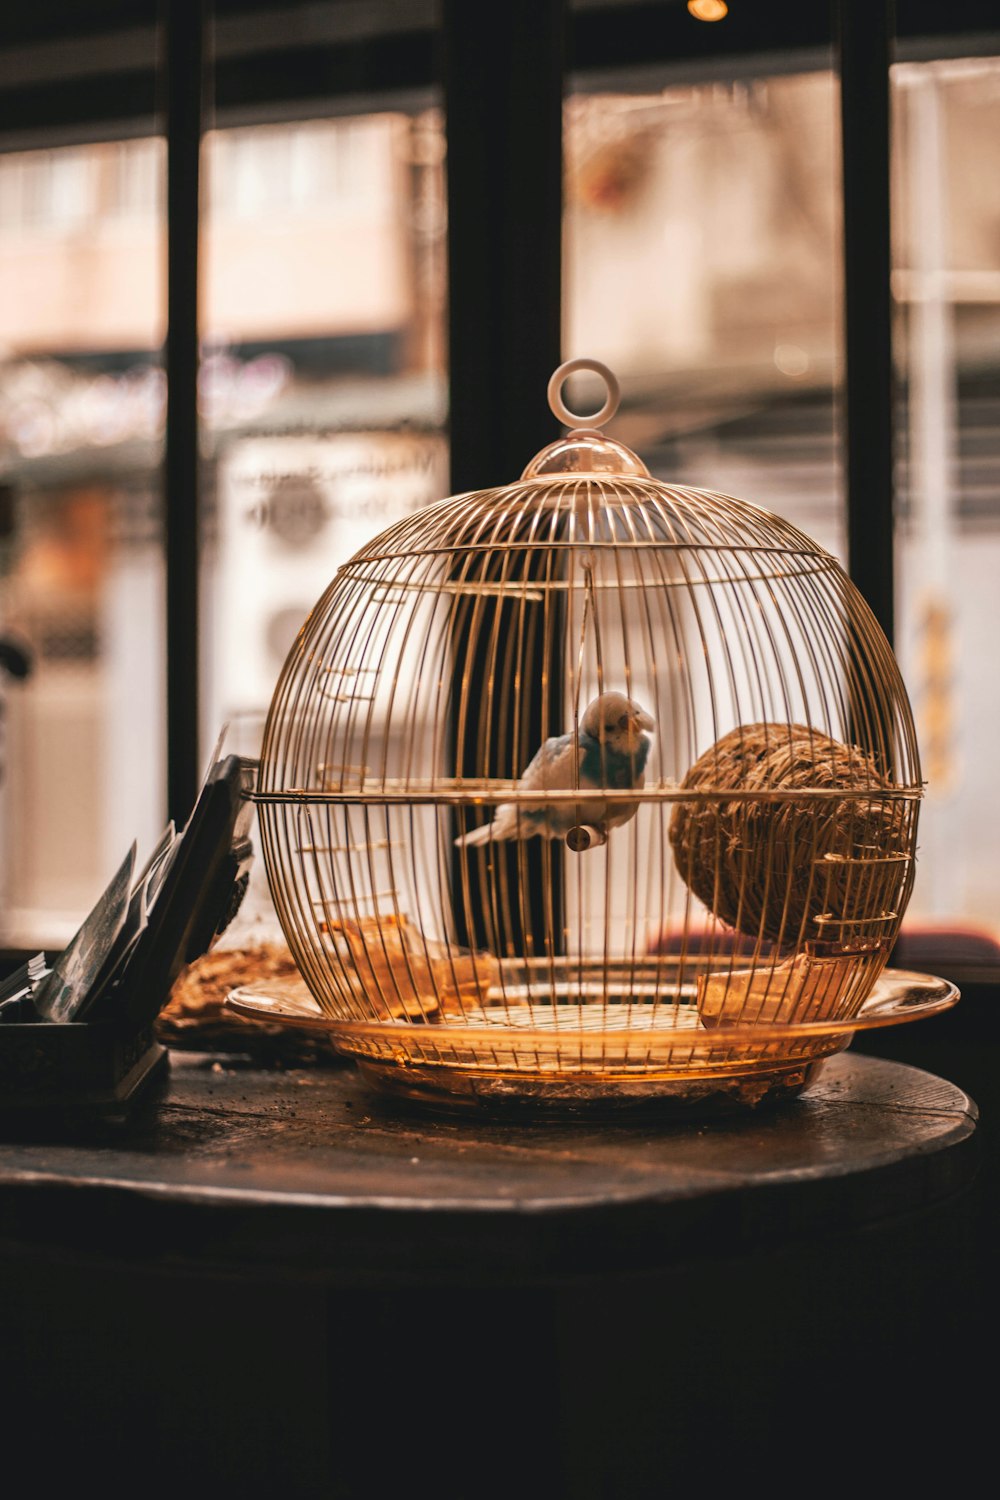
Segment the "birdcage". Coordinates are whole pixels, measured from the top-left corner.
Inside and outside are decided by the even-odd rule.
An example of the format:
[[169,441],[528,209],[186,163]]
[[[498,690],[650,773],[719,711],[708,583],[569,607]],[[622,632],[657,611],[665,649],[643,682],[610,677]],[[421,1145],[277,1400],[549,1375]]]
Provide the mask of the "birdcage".
[[[388,528],[342,566],[302,627],[277,683],[264,732],[255,797],[273,902],[303,980],[298,987],[245,986],[231,998],[237,1009],[323,1028],[375,1084],[436,1104],[539,1110],[740,1107],[795,1095],[859,1029],[908,1019],[950,1005],[958,994],[947,982],[885,967],[913,882],[920,774],[912,716],[894,657],[872,614],[835,559],[779,516],[720,493],[659,482],[632,451],[600,431],[619,403],[615,377],[598,361],[573,360],[553,375],[548,400],[568,433],[534,457],[514,484],[441,500]],[[576,419],[563,403],[564,381],[580,367],[604,378],[608,399],[594,417]]]

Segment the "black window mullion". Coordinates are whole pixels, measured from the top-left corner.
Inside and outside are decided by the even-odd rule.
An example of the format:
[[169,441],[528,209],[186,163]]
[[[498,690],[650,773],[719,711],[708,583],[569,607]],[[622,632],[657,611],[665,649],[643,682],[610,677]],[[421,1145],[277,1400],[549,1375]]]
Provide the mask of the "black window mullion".
[[848,558],[849,573],[873,611],[891,644],[894,636],[894,557],[893,392],[890,218],[890,120],[889,71],[893,25],[893,0],[837,0],[836,11],[841,97],[843,204],[845,376],[843,409]]
[[[548,381],[561,359],[562,115],[564,68],[564,0],[514,0],[491,8],[486,26],[481,9],[462,0],[445,0],[443,7],[443,60],[447,155],[451,490],[455,493],[513,483],[537,451],[559,435],[546,401]],[[539,605],[517,602],[518,586],[528,581],[539,554],[516,545],[503,567],[512,598],[482,606],[480,638],[497,641],[488,664],[477,661],[470,677],[479,700],[471,705],[464,740],[453,744],[454,764],[467,776],[517,777],[543,738],[563,727],[562,645],[558,622]],[[545,860],[536,838],[526,847],[497,850],[497,882],[518,897],[510,902],[509,929],[492,937],[502,951],[537,958],[553,957],[562,947],[561,850],[554,845]],[[475,919],[475,908],[489,909],[490,896],[479,861],[472,859],[466,873],[472,889],[471,913],[455,911],[460,938],[477,946],[491,936]],[[459,632],[454,643],[457,676],[470,648]],[[531,527],[512,522],[506,541],[515,545]],[[488,746],[479,744],[481,714],[492,727]],[[463,889],[463,872],[456,866],[455,889]]]
[[513,0],[491,9],[486,27],[480,9],[464,0],[445,0],[443,11],[444,90],[447,127],[449,330],[452,491],[512,482],[537,449],[557,435],[544,398],[548,380],[561,357],[561,292],[563,0]]
[[200,533],[198,411],[197,402],[199,341],[198,296],[199,190],[205,15],[202,0],[170,0],[164,13],[167,149],[167,332],[165,354],[167,401],[164,462],[164,516],[166,567],[166,609],[167,785],[169,815],[181,826],[195,803],[199,781],[199,555]]

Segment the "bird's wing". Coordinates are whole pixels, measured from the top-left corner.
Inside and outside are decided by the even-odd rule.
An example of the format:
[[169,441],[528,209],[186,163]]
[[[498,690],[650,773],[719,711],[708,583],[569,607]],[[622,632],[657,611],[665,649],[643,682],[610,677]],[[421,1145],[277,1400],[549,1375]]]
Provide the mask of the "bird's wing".
[[536,753],[520,779],[519,785],[526,789],[558,789],[571,788],[578,782],[580,751],[573,735],[568,734],[546,740]]

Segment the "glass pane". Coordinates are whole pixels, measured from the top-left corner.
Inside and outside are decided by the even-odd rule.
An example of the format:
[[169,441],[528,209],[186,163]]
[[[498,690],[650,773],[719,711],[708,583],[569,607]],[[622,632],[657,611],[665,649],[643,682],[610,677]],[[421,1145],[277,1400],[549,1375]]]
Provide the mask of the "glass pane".
[[[412,114],[390,112],[218,131],[206,140],[205,298],[201,400],[210,479],[204,540],[202,743],[205,755],[228,723],[227,750],[255,758],[276,680],[299,630],[340,567],[369,539],[409,511],[447,495],[444,133],[441,112],[429,107]],[[241,909],[239,932],[272,926],[273,916],[260,866]]]
[[[164,335],[163,235],[164,143],[148,140],[7,155],[0,159],[0,439],[4,471],[0,502],[1,631],[13,672],[23,647],[33,666],[23,682],[4,669],[0,847],[4,882],[0,943],[55,948],[70,936],[133,838],[149,849],[165,820],[164,583],[159,498],[165,390],[159,355]],[[203,753],[207,756],[225,720],[233,724],[228,748],[252,755],[277,673],[299,625],[337,568],[365,539],[411,507],[447,493],[444,354],[444,143],[438,110],[217,131],[205,140],[206,217],[202,248],[204,342],[200,387],[204,459]]]
[[1000,965],[1000,870],[996,857],[996,831],[1000,818],[995,749],[1000,735],[1000,676],[995,667],[998,573],[1000,569],[1000,488],[997,481],[1000,385],[996,352],[1000,333],[1000,204],[994,187],[1000,173],[1000,58],[899,65],[893,70],[894,136],[894,290],[898,316],[896,345],[903,413],[899,458],[897,649],[914,706],[927,788],[922,813],[917,885],[910,911],[912,957],[944,953],[960,963]]
[[[834,426],[834,395],[840,340],[837,288],[840,254],[838,92],[830,71],[728,82],[670,86],[657,93],[579,94],[566,107],[565,334],[567,355],[599,357],[615,371],[622,384],[622,405],[609,430],[642,456],[655,478],[738,496],[784,516],[841,557],[846,548]],[[726,664],[733,681],[703,686],[705,723],[751,722],[770,713],[741,713],[738,702],[753,702],[758,672],[726,651],[726,635],[745,644],[747,622],[713,638],[717,662]],[[683,777],[687,765],[709,747],[699,741],[666,774]],[[714,701],[729,685],[735,698],[728,711]],[[584,395],[568,404],[576,411],[594,410]],[[663,726],[659,754],[668,746],[673,726]]]
[[579,93],[567,101],[565,120],[566,174],[564,327],[566,357],[589,355],[609,363],[623,383],[623,406],[613,432],[640,453],[656,477],[737,494],[788,517],[840,556],[844,548],[834,424],[834,397],[840,346],[840,256],[838,90],[830,71],[731,82],[668,87],[657,93]]
[[0,155],[0,636],[14,652],[6,666],[32,666],[23,680],[0,668],[0,945],[58,948],[70,936],[135,837],[148,850],[164,821],[163,557],[158,499],[165,389],[158,355],[164,337],[163,227],[164,149],[161,141],[149,139]]
[[209,747],[223,722],[230,722],[242,753],[253,754],[278,673],[299,628],[338,568],[362,543],[410,509],[448,494],[444,352],[445,254],[444,137],[440,112],[432,109],[413,114],[388,113],[215,132],[206,141],[205,347],[202,370],[202,403],[214,484],[206,538],[206,662],[202,741]]

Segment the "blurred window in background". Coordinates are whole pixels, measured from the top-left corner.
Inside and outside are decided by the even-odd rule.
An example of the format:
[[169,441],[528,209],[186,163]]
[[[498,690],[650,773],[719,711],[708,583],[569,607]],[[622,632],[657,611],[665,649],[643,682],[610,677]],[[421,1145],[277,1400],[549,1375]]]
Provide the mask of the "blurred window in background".
[[[657,477],[735,494],[789,518],[843,560],[846,552],[838,428],[842,342],[839,106],[836,76],[827,71],[650,89],[648,68],[637,92],[586,92],[568,98],[565,113],[564,321],[567,357],[587,354],[606,360],[621,377],[624,398],[614,433],[639,452]],[[897,651],[916,714],[928,795],[922,810],[917,880],[906,931],[927,933],[918,955],[927,961],[935,942],[953,958],[994,969],[1000,959],[1000,870],[994,854],[1000,804],[994,749],[1000,738],[1000,675],[991,666],[1000,557],[1000,243],[1000,59],[980,58],[897,65],[893,70],[893,213],[899,418],[897,484]],[[588,410],[586,394],[569,404]]]
[[212,464],[213,503],[205,539],[203,744],[209,745],[223,722],[232,725],[234,751],[255,756],[274,685],[299,628],[340,565],[374,534],[410,510],[446,495],[449,480],[446,426],[444,130],[440,110],[430,108],[411,114],[393,112],[213,132],[206,138],[206,239],[202,413]]
[[995,748],[1000,741],[1000,673],[996,667],[998,579],[1000,575],[1000,193],[1000,57],[901,64],[893,69],[893,200],[895,344],[900,396],[897,550],[897,650],[914,706],[927,791],[921,814],[918,874],[910,920],[957,931],[952,941],[987,959],[992,938],[994,967],[1000,952],[1000,865],[995,854],[1000,807]]
[[[0,795],[0,944],[55,947],[68,939],[134,837],[148,850],[165,820],[164,569],[160,499],[165,387],[160,358],[164,335],[164,143],[143,139],[0,155],[0,462],[6,497],[0,549],[0,633],[28,649],[34,669],[24,682],[0,678],[4,707]],[[202,744],[207,757],[224,721],[232,722],[228,749],[253,755],[278,671],[300,624],[339,566],[371,532],[447,490],[443,125],[437,110],[217,130],[205,137],[201,407],[204,462]]]
[[8,946],[57,946],[68,939],[135,837],[147,849],[164,823],[164,567],[161,534],[160,475],[165,388],[158,362],[165,331],[163,256],[164,143],[152,138],[0,154],[0,468],[7,501],[0,545],[0,634],[24,647],[31,660],[30,676],[19,682],[0,675],[4,714],[0,761],[0,942]]
[[789,518],[841,557],[845,551],[834,407],[840,344],[840,272],[839,157],[836,80],[828,70],[786,76],[668,87],[657,93],[576,94],[567,101],[565,120],[566,172],[564,318],[567,357],[589,354],[608,362],[622,380],[623,400],[615,434],[639,452],[656,477],[737,494]]
[[[256,17],[218,10],[216,92],[229,100],[204,145],[200,407],[203,468],[201,739],[205,757],[228,719],[231,749],[254,755],[272,687],[301,618],[357,543],[407,509],[447,493],[445,125],[432,79],[441,23],[433,4],[374,17],[365,36],[341,7],[296,6]],[[0,946],[55,947],[71,934],[133,837],[148,849],[165,816],[164,573],[161,511],[165,309],[164,142],[151,134],[155,36],[96,36],[85,61],[115,81],[103,93],[89,76],[53,88],[47,69],[71,65],[46,41],[17,50],[33,23],[18,18],[4,59],[23,137],[0,154],[0,637],[32,659],[27,679],[0,668]],[[743,29],[587,2],[568,6],[581,71],[565,104],[564,355],[604,358],[620,376],[624,398],[614,429],[660,477],[735,493],[786,516],[842,559],[846,551],[839,445],[842,345],[839,105],[828,20],[802,8],[792,31],[765,5]],[[928,785],[910,927],[982,929],[982,954],[1000,953],[1000,875],[991,848],[1000,805],[991,749],[1000,741],[1000,676],[990,665],[1000,540],[1000,199],[1000,58],[958,56],[965,17],[947,38],[916,38],[920,58],[893,68],[893,211],[898,391],[897,651],[914,704]],[[351,114],[347,93],[314,118],[333,77],[358,92]],[[570,405],[589,406],[570,383]]]

